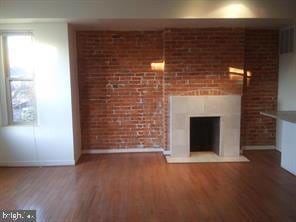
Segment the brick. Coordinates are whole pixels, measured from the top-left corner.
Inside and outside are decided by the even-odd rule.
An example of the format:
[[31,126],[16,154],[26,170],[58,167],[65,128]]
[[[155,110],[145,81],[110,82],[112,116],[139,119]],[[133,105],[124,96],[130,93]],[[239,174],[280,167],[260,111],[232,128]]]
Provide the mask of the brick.
[[[168,96],[176,95],[243,95],[242,118],[242,132],[241,137],[242,145],[263,145],[275,143],[275,121],[260,116],[259,111],[276,109],[277,97],[277,73],[278,67],[277,46],[278,42],[277,31],[271,30],[248,30],[237,28],[209,28],[205,29],[169,29],[161,31],[130,31],[126,32],[108,31],[77,32],[78,63],[82,140],[84,149],[95,149],[149,147],[169,147],[168,140],[169,129],[168,124]],[[251,70],[252,76],[249,86],[240,78],[230,78],[228,67]],[[165,71],[151,71],[150,63],[165,59]]]

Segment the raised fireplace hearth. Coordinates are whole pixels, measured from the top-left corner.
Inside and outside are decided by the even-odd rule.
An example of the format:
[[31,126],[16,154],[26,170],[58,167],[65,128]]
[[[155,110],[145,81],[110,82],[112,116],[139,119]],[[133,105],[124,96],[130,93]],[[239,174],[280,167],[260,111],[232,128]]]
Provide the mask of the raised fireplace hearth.
[[[240,130],[241,108],[241,96],[237,95],[231,95],[227,96],[170,96],[170,141],[171,157],[189,157],[191,152],[200,151],[211,151],[222,157],[240,157]],[[205,138],[204,142],[201,138]],[[194,125],[196,126],[194,130]]]

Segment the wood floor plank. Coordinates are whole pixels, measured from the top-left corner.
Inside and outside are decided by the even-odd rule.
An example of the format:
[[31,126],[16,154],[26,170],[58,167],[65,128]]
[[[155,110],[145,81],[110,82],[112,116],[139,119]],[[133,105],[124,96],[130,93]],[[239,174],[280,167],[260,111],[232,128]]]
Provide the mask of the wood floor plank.
[[0,168],[0,209],[37,209],[38,222],[60,222],[67,221],[71,222],[124,221],[143,221],[152,222],[197,221],[296,221],[296,177],[280,168],[280,154],[276,151],[248,151],[244,154],[252,161],[248,163],[213,163],[191,164],[167,164],[163,156],[157,153],[120,154],[98,155],[84,155],[79,164],[75,167],[14,168]]

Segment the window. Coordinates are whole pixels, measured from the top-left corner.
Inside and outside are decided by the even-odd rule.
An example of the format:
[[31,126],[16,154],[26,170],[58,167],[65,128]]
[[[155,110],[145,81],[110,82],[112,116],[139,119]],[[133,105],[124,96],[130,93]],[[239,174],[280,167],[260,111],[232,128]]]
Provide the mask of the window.
[[6,109],[6,117],[8,125],[21,124],[34,124],[36,120],[35,95],[34,90],[34,73],[33,44],[33,39],[31,34],[1,34],[2,56],[3,75],[2,79],[4,83],[2,86],[7,90],[2,90],[3,95],[5,92],[6,103],[5,101]]

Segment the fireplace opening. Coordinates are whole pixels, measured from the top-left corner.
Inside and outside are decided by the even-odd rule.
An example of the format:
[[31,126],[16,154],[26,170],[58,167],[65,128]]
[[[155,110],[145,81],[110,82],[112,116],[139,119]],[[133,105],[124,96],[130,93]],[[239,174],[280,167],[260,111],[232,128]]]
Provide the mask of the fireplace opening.
[[219,155],[220,133],[220,117],[190,117],[190,152],[208,151],[212,151]]

